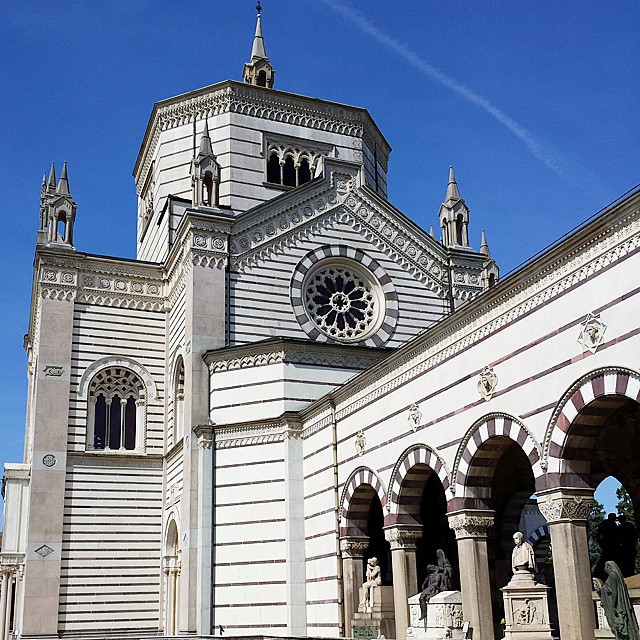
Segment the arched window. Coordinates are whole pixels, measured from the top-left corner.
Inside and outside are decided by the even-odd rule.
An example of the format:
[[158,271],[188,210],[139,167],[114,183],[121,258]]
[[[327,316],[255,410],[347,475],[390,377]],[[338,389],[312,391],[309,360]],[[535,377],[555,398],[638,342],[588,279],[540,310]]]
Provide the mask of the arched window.
[[65,241],[66,235],[66,215],[61,213],[58,216],[56,224],[56,241],[61,242]]
[[301,159],[300,164],[298,170],[298,185],[301,185],[311,180],[311,174],[310,167],[308,159],[305,157]]
[[266,87],[267,83],[267,75],[265,70],[260,70],[262,71],[259,71],[257,76],[256,83],[257,85],[262,87]]
[[494,273],[490,273],[489,275],[488,284],[489,287],[493,287],[494,286],[496,281],[496,277]]
[[131,371],[121,367],[108,367],[98,372],[90,382],[88,393],[88,435],[87,448],[97,450],[142,450],[145,413],[145,388],[138,376]]
[[165,543],[164,562],[165,586],[165,635],[173,636],[177,635],[179,618],[179,593],[180,559],[179,538],[178,529],[175,520],[171,519],[167,531]]
[[202,200],[204,205],[209,207],[213,206],[213,176],[211,172],[207,171],[204,175],[203,184],[203,189]]
[[293,158],[291,155],[286,155],[285,161],[282,172],[283,178],[282,183],[287,186],[296,186],[296,171]]
[[177,361],[174,373],[173,415],[173,429],[169,439],[169,446],[177,442],[183,437],[184,431],[184,383],[185,375],[184,362],[181,355]]
[[267,179],[268,183],[281,184],[282,182],[281,168],[277,152],[272,152],[269,158],[267,165]]
[[456,242],[459,246],[463,244],[463,218],[461,214],[456,217]]

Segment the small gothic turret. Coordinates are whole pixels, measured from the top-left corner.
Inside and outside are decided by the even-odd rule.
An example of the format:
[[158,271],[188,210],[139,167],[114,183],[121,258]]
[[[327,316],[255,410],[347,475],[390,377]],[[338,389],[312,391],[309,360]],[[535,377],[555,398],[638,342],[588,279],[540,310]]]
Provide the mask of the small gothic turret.
[[261,5],[259,1],[256,7],[257,11],[257,21],[250,62],[245,64],[243,74],[243,78],[246,83],[269,88],[273,88],[275,72],[267,56],[261,26]]
[[485,231],[483,228],[482,233],[480,252],[489,258],[491,258],[492,257],[490,251],[488,243],[486,237]]
[[43,182],[41,193],[40,222],[40,229],[38,233],[38,244],[54,245],[62,247],[73,248],[73,231],[77,206],[71,196],[68,179],[67,164],[65,161],[60,178],[56,187],[55,167],[53,163],[46,188]]
[[220,166],[213,152],[208,126],[208,122],[205,118],[205,124],[200,143],[199,153],[192,162],[191,170],[192,186],[192,202],[194,207],[204,206],[213,207],[219,206]]
[[480,253],[484,255],[486,259],[483,264],[482,278],[483,286],[485,290],[495,285],[499,278],[499,269],[492,256],[489,247],[484,229],[482,231]]
[[439,214],[440,223],[442,230],[442,241],[445,246],[450,247],[469,247],[468,231],[469,215],[469,209],[466,205],[465,201],[461,198],[457,182],[456,182],[452,167],[450,167],[449,177],[449,181],[445,200],[441,206]]

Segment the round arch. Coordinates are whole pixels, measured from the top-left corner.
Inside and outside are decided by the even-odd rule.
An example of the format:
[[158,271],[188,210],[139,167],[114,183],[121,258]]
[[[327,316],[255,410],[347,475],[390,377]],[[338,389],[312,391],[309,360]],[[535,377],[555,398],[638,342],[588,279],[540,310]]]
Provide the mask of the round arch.
[[607,410],[606,406],[600,407],[594,401],[607,396],[624,398],[640,402],[640,374],[633,370],[621,367],[606,367],[589,372],[577,380],[563,395],[553,412],[545,433],[542,463],[547,473],[560,473],[562,469],[562,462],[568,442],[570,426],[577,416],[588,404],[593,403],[592,412],[602,411],[603,417]]
[[370,486],[377,495],[384,510],[387,503],[386,490],[382,481],[377,473],[366,467],[360,467],[353,471],[345,483],[340,501],[341,507],[341,528],[347,528],[349,524],[348,519],[354,516],[367,519],[363,510],[361,509],[364,505],[352,500],[359,486],[366,485]]
[[128,369],[139,376],[145,386],[147,399],[155,400],[158,396],[156,384],[147,369],[134,360],[123,356],[107,356],[92,363],[83,373],[78,386],[77,394],[79,399],[86,399],[90,382],[97,373],[102,370],[111,367],[120,367]]
[[438,450],[424,444],[417,444],[409,447],[401,454],[392,471],[388,495],[388,508],[391,514],[398,515],[399,508],[400,488],[411,469],[417,465],[426,465],[438,476],[448,498],[451,493],[449,489],[451,484],[449,471],[444,460]]
[[484,416],[475,422],[466,433],[459,446],[455,459],[452,475],[453,480],[452,493],[458,497],[465,497],[471,461],[481,445],[491,438],[501,436],[518,444],[526,455],[532,467],[533,473],[536,480],[544,474],[540,461],[540,446],[531,432],[521,421],[514,417],[503,413],[493,413]]

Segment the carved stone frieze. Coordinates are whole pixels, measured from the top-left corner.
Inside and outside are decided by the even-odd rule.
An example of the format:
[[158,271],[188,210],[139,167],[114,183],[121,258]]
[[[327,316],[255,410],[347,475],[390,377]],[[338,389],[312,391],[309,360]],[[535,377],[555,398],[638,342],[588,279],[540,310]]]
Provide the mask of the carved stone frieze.
[[471,538],[485,538],[487,535],[487,529],[494,524],[494,517],[493,512],[487,511],[482,511],[470,510],[455,512],[448,515],[449,522],[449,526],[454,532],[456,539]]

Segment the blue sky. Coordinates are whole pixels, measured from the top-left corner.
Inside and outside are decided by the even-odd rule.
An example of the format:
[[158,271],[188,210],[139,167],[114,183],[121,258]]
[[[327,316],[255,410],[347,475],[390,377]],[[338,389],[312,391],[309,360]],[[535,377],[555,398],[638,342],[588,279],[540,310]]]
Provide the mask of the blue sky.
[[[462,194],[471,209],[471,241],[477,249],[485,227],[492,252],[504,273],[640,181],[640,93],[637,86],[640,75],[640,4],[635,0],[611,2],[442,2],[347,0],[263,0],[263,23],[268,55],[276,70],[276,88],[368,108],[393,148],[390,164],[389,197],[394,204],[426,229],[435,219],[446,188],[448,165],[453,164]],[[0,58],[0,204],[5,227],[2,260],[2,297],[7,314],[0,326],[4,365],[0,370],[3,410],[0,421],[0,464],[22,458],[26,381],[22,336],[27,329],[40,180],[52,161],[68,160],[72,193],[78,204],[75,244],[82,251],[127,256],[134,256],[136,204],[132,169],[153,102],[229,78],[238,79],[249,56],[255,20],[253,0],[178,2],[142,0],[55,3],[36,1],[28,3],[4,3],[0,11],[2,54]]]

